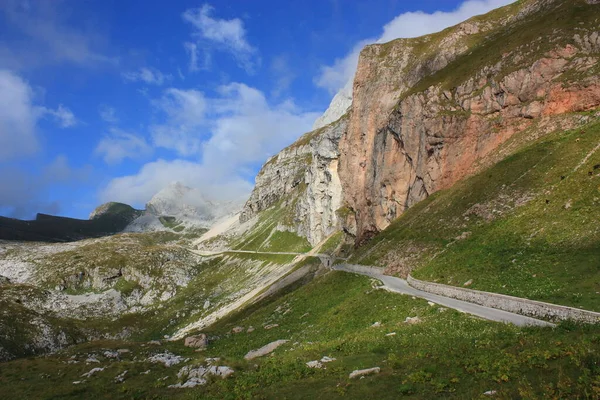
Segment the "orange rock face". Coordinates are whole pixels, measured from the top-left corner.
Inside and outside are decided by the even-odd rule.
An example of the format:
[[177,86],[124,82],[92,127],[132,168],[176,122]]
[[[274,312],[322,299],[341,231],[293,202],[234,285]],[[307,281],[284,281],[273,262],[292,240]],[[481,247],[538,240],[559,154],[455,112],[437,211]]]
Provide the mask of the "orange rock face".
[[[415,76],[408,76],[404,88],[398,89],[397,79],[391,79],[389,65],[375,57],[376,49],[367,49],[361,56],[354,84],[354,101],[347,133],[340,142],[340,163],[339,172],[346,204],[354,212],[356,236],[359,243],[381,230],[408,208],[437,190],[448,188],[461,179],[477,170],[477,165],[513,135],[529,127],[540,117],[594,109],[600,105],[600,79],[597,74],[584,74],[596,64],[600,41],[595,34],[592,49],[578,48],[576,43],[560,47],[535,60],[528,66],[507,74],[499,74],[504,65],[499,64],[482,71],[474,71],[472,78],[450,90],[444,90],[441,84],[397,101],[399,94],[415,80]],[[575,72],[584,75],[572,80],[563,77]]]

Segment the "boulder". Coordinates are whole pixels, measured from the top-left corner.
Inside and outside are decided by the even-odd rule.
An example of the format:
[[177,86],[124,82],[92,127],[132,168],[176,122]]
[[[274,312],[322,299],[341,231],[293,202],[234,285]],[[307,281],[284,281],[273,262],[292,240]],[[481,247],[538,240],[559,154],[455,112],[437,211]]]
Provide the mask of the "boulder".
[[306,363],[306,366],[310,368],[320,369],[323,368],[323,364],[319,361],[315,360],[316,361],[310,361]]
[[366,369],[360,370],[356,370],[351,373],[350,372],[349,378],[352,379],[358,378],[363,376],[380,373],[380,369],[379,367],[375,367],[373,368]]
[[417,324],[421,322],[421,319],[418,317],[407,317],[404,322],[408,324]]
[[186,347],[197,348],[206,348],[208,344],[208,339],[206,335],[207,334],[197,334],[199,335],[190,336],[186,338],[185,339],[184,344]]
[[247,353],[244,358],[247,360],[251,360],[271,353],[275,350],[280,346],[288,342],[288,340],[277,340],[266,345],[256,350],[253,350]]

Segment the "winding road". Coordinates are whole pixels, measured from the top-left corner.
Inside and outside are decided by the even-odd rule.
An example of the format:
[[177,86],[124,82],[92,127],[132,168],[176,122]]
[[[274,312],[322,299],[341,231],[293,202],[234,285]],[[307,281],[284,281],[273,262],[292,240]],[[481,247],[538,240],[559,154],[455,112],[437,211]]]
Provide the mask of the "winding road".
[[359,274],[371,277],[381,281],[386,289],[392,292],[418,297],[446,307],[451,308],[489,320],[507,323],[511,323],[518,326],[547,326],[552,327],[556,325],[545,321],[475,304],[422,291],[409,286],[406,280],[400,278],[384,275],[377,268],[358,265],[343,264],[339,264],[332,267],[335,270]]
[[[391,292],[422,298],[437,304],[489,320],[513,324],[519,326],[535,326],[552,327],[556,325],[549,322],[517,314],[439,295],[434,294],[419,290],[409,286],[406,280],[399,278],[382,274],[380,268],[360,265],[344,264],[337,264],[329,267],[334,270],[358,274],[374,278],[382,282],[385,289]],[[329,255],[317,253],[319,246],[316,246],[312,252],[306,253],[282,252],[267,252],[239,250],[231,250],[215,252],[209,251],[189,250],[198,255],[205,256],[213,256],[221,254],[230,253],[277,255],[291,255],[309,257],[330,257]]]

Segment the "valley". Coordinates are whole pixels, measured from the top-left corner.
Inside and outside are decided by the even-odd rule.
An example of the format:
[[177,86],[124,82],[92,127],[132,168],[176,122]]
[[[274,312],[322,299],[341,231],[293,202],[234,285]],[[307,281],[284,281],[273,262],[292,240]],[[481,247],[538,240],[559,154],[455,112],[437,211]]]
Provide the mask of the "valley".
[[368,45],[361,50],[353,85],[342,88],[313,129],[265,161],[247,198],[226,201],[175,181],[156,192],[142,210],[114,201],[98,207],[87,221],[39,214],[33,222],[0,217],[0,399],[312,399],[319,398],[498,399],[600,399],[600,30],[600,4],[593,0],[521,0],[433,34]]

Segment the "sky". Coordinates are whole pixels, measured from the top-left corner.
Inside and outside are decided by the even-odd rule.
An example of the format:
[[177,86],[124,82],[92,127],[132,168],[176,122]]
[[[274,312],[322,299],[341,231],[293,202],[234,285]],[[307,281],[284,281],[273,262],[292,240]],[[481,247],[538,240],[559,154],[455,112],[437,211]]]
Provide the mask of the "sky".
[[326,109],[333,95],[352,80],[361,47],[367,44],[432,33],[511,2],[507,0],[422,0],[418,2],[398,0],[308,0],[296,3],[267,0],[174,1],[116,0],[0,0],[0,215],[31,220],[37,212],[84,218],[97,206],[108,201],[121,201],[140,208],[157,192],[175,180],[198,189],[217,202],[244,198],[252,189],[255,175],[266,160],[301,136]]

